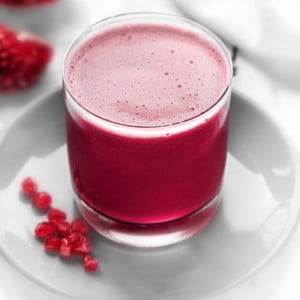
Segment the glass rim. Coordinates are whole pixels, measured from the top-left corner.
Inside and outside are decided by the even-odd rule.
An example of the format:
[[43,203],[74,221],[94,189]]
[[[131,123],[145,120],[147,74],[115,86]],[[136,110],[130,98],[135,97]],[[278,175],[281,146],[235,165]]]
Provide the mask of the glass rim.
[[[82,110],[87,114],[110,125],[120,126],[125,128],[142,129],[157,129],[170,128],[193,121],[208,114],[213,109],[223,100],[230,91],[233,77],[233,66],[230,54],[222,39],[215,33],[202,24],[183,16],[172,14],[156,12],[130,12],[128,13],[122,13],[107,17],[93,23],[88,26],[73,38],[66,50],[63,60],[63,70],[62,74],[63,86],[66,91],[78,108]],[[72,49],[76,44],[83,37],[92,29],[98,25],[107,22],[124,18],[131,16],[135,17],[139,16],[152,17],[168,18],[174,21],[183,21],[194,27],[196,29],[200,30],[209,36],[220,47],[223,52],[222,54],[228,66],[228,77],[225,89],[219,97],[205,110],[189,118],[178,121],[170,124],[158,125],[152,125],[148,126],[144,125],[134,125],[113,121],[94,113],[81,104],[72,93],[69,88],[66,78],[66,71],[67,61]]]

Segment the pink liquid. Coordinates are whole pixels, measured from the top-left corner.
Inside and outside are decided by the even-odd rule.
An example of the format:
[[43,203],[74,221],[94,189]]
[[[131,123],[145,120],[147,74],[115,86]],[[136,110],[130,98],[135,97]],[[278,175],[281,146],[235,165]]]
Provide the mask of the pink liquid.
[[[70,92],[81,107],[98,117],[99,123],[94,116],[89,118],[67,104],[67,133],[69,157],[74,187],[79,197],[95,210],[113,219],[137,223],[155,223],[173,220],[191,214],[206,204],[219,192],[225,164],[228,128],[228,101],[223,105],[217,105],[213,112],[200,118],[194,118],[207,110],[219,100],[228,85],[229,67],[218,45],[205,36],[165,25],[142,24],[116,27],[98,34],[84,42],[74,52],[68,65],[66,83]],[[116,123],[130,126],[119,126]]]

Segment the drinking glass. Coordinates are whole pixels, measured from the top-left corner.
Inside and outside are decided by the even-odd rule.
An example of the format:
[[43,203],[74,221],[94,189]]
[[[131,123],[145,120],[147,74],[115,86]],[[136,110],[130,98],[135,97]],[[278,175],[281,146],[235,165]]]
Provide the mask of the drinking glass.
[[[108,18],[90,26],[73,41],[65,56],[63,75],[65,105],[66,109],[67,146],[70,170],[75,200],[81,213],[88,223],[101,234],[117,242],[128,245],[144,247],[154,247],[172,244],[183,240],[204,228],[213,218],[220,202],[222,182],[226,159],[232,72],[232,65],[229,53],[221,40],[204,26],[182,17],[155,13],[129,13]],[[205,37],[223,59],[226,66],[226,85],[220,97],[214,100],[206,110],[188,119],[161,125],[140,126],[110,120],[105,116],[100,116],[85,107],[70,86],[68,75],[72,59],[83,44],[105,31],[137,25],[138,24],[169,26]],[[105,67],[102,72],[106,72]]]

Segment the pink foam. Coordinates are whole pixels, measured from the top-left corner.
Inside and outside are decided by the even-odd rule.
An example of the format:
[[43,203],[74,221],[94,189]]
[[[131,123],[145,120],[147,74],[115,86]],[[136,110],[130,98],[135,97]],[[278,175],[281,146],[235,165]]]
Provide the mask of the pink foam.
[[71,92],[79,103],[89,111],[105,119],[118,123],[137,126],[157,126],[168,125],[184,121],[202,113],[217,101],[223,93],[228,82],[229,68],[217,44],[202,35],[189,31],[185,31],[176,27],[164,25],[142,24],[137,24],[130,26],[116,27],[101,33],[86,41],[80,48],[76,49],[67,72],[67,82]]

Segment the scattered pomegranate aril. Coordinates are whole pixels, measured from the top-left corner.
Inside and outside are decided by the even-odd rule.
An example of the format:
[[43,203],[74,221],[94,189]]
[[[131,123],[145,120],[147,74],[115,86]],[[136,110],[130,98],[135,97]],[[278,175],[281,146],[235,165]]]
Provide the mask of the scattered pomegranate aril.
[[37,224],[34,231],[36,236],[39,237],[46,237],[53,234],[56,230],[54,224],[50,222],[41,222]]
[[92,246],[90,242],[86,236],[84,236],[81,241],[81,244],[79,246],[75,247],[72,248],[72,253],[79,255],[86,255],[90,253],[92,249]]
[[70,258],[71,256],[71,247],[67,238],[62,238],[61,241],[60,249],[59,251],[59,255],[64,258]]
[[71,230],[77,232],[84,233],[82,234],[87,234],[88,232],[88,227],[87,225],[82,219],[78,218],[76,219],[74,219],[71,223]]
[[52,208],[48,211],[47,216],[49,221],[52,222],[65,221],[67,217],[66,213],[64,213],[64,212],[60,210],[55,208]]
[[51,206],[52,198],[50,194],[46,192],[39,192],[34,195],[32,200],[35,206],[42,209],[47,209]]
[[67,237],[67,238],[72,248],[76,248],[81,246],[83,238],[84,237],[81,233],[77,232],[73,232],[68,236]]
[[83,265],[85,269],[85,270],[90,271],[96,271],[98,268],[98,260],[95,258],[91,256],[87,255],[83,257]]
[[44,242],[44,247],[46,251],[59,251],[61,246],[61,238],[56,236],[47,236]]
[[30,177],[28,177],[24,179],[21,184],[21,189],[23,193],[29,196],[33,196],[37,191],[37,183]]
[[55,223],[54,222],[57,231],[61,236],[66,237],[70,234],[70,227],[71,229],[69,222],[65,221],[59,221]]

